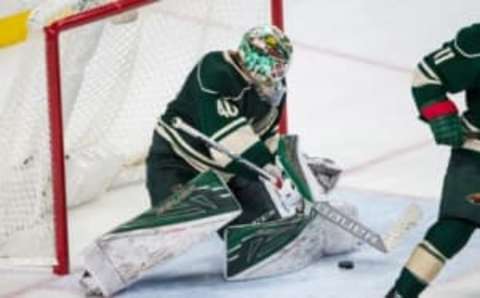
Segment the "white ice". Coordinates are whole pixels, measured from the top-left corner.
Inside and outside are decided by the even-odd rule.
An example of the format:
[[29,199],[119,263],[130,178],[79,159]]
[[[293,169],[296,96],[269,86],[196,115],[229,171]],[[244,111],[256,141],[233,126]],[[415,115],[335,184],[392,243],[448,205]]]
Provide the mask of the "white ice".
[[[336,1],[314,0],[286,0],[286,29],[295,43],[295,55],[289,78],[289,113],[290,131],[301,135],[305,151],[313,155],[331,156],[345,168],[345,174],[334,197],[352,202],[359,206],[362,220],[382,232],[409,201],[416,201],[423,208],[425,216],[421,223],[408,237],[402,246],[389,255],[382,255],[363,246],[353,255],[321,259],[303,271],[275,278],[246,282],[227,283],[222,280],[223,250],[221,242],[213,238],[181,258],[153,271],[143,280],[128,290],[121,293],[118,297],[219,298],[267,297],[330,298],[380,298],[388,290],[409,253],[435,218],[442,180],[448,157],[448,149],[434,146],[427,128],[418,121],[410,93],[411,70],[422,56],[453,36],[459,28],[477,21],[480,11],[480,2],[472,0],[455,1],[431,0],[358,0]],[[111,193],[93,204],[73,211],[70,221],[74,274],[61,279],[45,272],[0,270],[0,298],[48,297],[83,297],[77,282],[79,263],[78,253],[94,236],[137,213],[147,205],[147,195],[143,187],[135,187]],[[479,238],[475,235],[468,247],[455,258],[422,297],[451,298],[480,297],[480,287],[477,282],[480,275]],[[0,50],[1,98],[16,69],[22,46]],[[346,258],[353,259],[356,264],[355,270],[343,271],[336,268],[336,261]]]

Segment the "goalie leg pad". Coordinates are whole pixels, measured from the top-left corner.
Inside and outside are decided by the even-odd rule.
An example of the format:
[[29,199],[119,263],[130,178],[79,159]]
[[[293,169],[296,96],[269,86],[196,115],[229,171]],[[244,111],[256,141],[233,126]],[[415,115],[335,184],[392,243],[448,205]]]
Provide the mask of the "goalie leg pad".
[[302,215],[296,216],[263,223],[249,224],[230,226],[226,229],[225,235],[227,250],[225,278],[230,281],[243,280],[274,276],[298,270],[312,263],[314,259],[321,250],[317,249],[323,241],[323,237],[322,233],[315,233],[309,226],[313,219]]
[[241,211],[239,204],[222,179],[212,172],[208,172],[200,175],[185,185],[185,189],[172,195],[159,206],[148,210],[139,216],[97,239],[94,244],[86,250],[84,266],[86,270],[96,282],[104,296],[109,296],[124,288],[139,279],[142,273],[153,266],[169,260],[183,253],[195,244],[203,240],[220,228],[237,217]]
[[[349,253],[355,250],[358,242],[355,237],[329,222],[317,213],[313,212],[307,216],[302,214],[265,223],[248,224],[229,226],[226,230],[225,236],[227,248],[225,278],[230,281],[269,277],[299,270],[313,263],[321,256],[328,255]],[[345,203],[335,205],[342,212],[352,217],[358,217],[358,212],[355,206]]]

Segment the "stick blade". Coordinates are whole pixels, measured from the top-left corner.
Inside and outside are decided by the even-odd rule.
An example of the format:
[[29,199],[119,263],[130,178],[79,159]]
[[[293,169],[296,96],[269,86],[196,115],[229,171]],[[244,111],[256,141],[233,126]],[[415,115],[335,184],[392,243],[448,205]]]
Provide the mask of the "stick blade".
[[320,201],[314,203],[313,212],[317,212],[323,218],[342,229],[348,233],[379,251],[383,253],[387,253],[388,252],[387,248],[384,243],[383,237],[378,233],[367,226],[358,220],[344,213],[336,208],[326,201]]
[[398,221],[392,226],[387,234],[383,237],[383,241],[387,250],[390,251],[398,246],[407,233],[416,226],[423,216],[421,208],[415,203],[411,203],[405,210]]

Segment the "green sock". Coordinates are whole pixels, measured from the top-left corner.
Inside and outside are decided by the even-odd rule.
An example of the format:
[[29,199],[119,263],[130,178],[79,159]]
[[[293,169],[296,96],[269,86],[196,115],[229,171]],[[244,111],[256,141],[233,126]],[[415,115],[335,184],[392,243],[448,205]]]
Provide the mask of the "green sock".
[[408,270],[404,268],[401,273],[395,285],[396,291],[404,298],[417,298],[422,291],[426,288],[428,284],[426,284],[417,278]]

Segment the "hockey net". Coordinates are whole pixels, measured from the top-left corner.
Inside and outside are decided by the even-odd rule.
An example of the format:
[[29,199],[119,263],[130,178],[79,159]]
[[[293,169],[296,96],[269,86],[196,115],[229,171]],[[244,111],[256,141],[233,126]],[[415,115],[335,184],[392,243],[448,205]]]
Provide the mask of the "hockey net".
[[143,0],[82,0],[43,1],[33,12],[30,21],[31,33],[19,73],[5,99],[0,99],[0,145],[2,156],[0,167],[0,264],[55,266],[57,273],[68,273],[68,251],[66,209],[87,203],[115,186],[142,181],[144,163],[156,120],[169,100],[175,96],[188,72],[203,54],[209,50],[235,49],[244,31],[255,25],[275,22],[281,27],[281,1],[273,0],[165,0],[161,1]]

